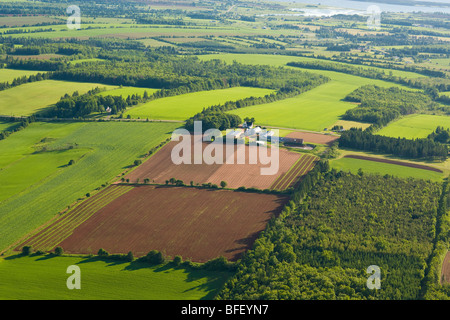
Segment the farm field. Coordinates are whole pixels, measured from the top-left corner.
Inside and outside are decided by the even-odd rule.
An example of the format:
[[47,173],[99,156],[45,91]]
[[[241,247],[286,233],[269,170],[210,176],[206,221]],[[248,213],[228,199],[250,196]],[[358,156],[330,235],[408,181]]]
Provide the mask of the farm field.
[[149,88],[129,87],[123,87],[119,88],[105,91],[98,93],[98,95],[105,96],[111,95],[114,96],[120,96],[124,98],[125,100],[128,96],[132,96],[134,94],[138,95],[143,96],[145,92],[147,92],[149,96],[155,92],[159,90],[157,89]]
[[[0,295],[0,299],[5,300],[114,300],[190,300],[211,299],[223,285],[226,280],[230,277],[230,273],[179,268],[175,268],[170,265],[149,266],[148,264],[136,262],[125,262],[121,263],[104,261],[93,258],[65,256],[61,257],[41,255],[35,255],[23,257],[16,255],[0,258],[0,276],[2,280]],[[80,266],[81,275],[81,290],[69,290],[66,286],[66,281],[69,275],[65,270],[72,265]]]
[[[287,62],[304,61],[313,61],[318,60],[314,58],[279,55],[249,54],[237,54],[219,53],[221,54],[200,55],[199,58],[206,60],[219,59],[224,61],[228,63],[232,63],[235,59],[238,62],[246,64],[258,64],[263,65],[282,66],[286,66]],[[392,70],[393,75],[412,79],[424,76],[417,73],[397,70],[377,68],[371,67],[366,67],[383,71],[387,73]],[[323,70],[310,70],[310,72],[318,73],[322,73]],[[329,62],[332,63],[342,64],[343,63],[337,62]],[[325,71],[324,72],[329,75],[330,71]]]
[[297,131],[287,134],[285,138],[303,139],[305,143],[312,143],[329,145],[338,140],[339,136],[314,133],[306,132]]
[[318,160],[318,158],[314,156],[305,154],[293,165],[289,171],[283,174],[271,185],[270,190],[285,190],[296,185],[304,175],[313,169]]
[[0,132],[7,131],[13,129],[20,124],[19,122],[15,122],[7,121],[0,120]]
[[[378,80],[365,78],[332,71],[295,68],[295,69],[323,75],[330,77],[331,81],[299,95],[295,97],[266,104],[252,106],[228,112],[238,115],[242,118],[249,117],[253,117],[262,125],[316,131],[321,131],[334,125],[347,110],[355,107],[354,103],[343,101],[346,96],[362,85],[371,84],[377,85],[383,87],[396,87],[407,88],[394,83]],[[248,55],[232,55],[223,54],[212,57],[204,56],[200,57],[203,59],[213,58],[224,59],[226,63],[231,63],[235,60],[238,62],[252,64],[267,64],[275,66],[285,66],[286,62],[295,61],[296,57],[282,56]]]
[[371,173],[384,175],[387,174],[402,178],[412,177],[415,178],[440,182],[444,177],[442,173],[432,171],[423,169],[409,167],[400,165],[367,160],[344,157],[330,161],[330,166],[338,170],[349,171],[356,174],[360,168],[365,173]]
[[344,128],[342,129],[348,130],[352,128],[360,128],[364,130],[365,129],[372,125],[373,124],[353,121],[344,120],[340,120],[338,121],[328,128],[329,130],[336,125],[338,126],[342,126]]
[[47,80],[29,83],[28,83],[2,91],[0,91],[0,115],[13,116],[27,116],[43,110],[59,101],[59,99],[67,93],[71,94],[76,91],[77,91],[81,94],[98,87],[103,87],[111,89],[116,88],[115,86],[103,85],[104,84],[74,82]]
[[[178,124],[164,123],[88,122],[81,122],[69,123],[61,122],[57,123],[33,123],[25,129],[12,135],[4,140],[0,141],[0,149],[5,150],[5,154],[0,157],[1,174],[10,178],[1,182],[6,189],[14,187],[20,181],[23,192],[0,203],[0,226],[2,233],[0,240],[1,251],[24,235],[46,222],[68,206],[107,182],[116,180],[118,175],[125,170],[139,157],[168,137]],[[85,150],[86,155],[70,166],[60,167],[66,164],[66,158],[61,159],[62,155],[54,152],[46,152],[36,158],[33,154],[35,145],[44,140],[48,141],[47,146],[48,150],[62,148],[72,145],[76,147],[68,152],[78,152]],[[17,173],[16,168],[22,158],[27,162],[29,167],[40,166],[44,168],[48,178],[38,171],[28,170],[23,173]],[[8,175],[8,171],[16,173]],[[29,212],[35,212],[31,217]]]
[[[322,1],[317,0],[219,1],[189,0],[94,0],[69,3],[65,0],[0,0],[0,107],[0,300],[216,300],[220,301],[391,300],[450,300],[450,139],[446,139],[450,131],[450,4],[445,0],[378,0],[378,6],[370,6],[370,0]],[[180,307],[164,307],[161,301],[147,314],[162,312],[170,319],[186,315],[217,317],[225,309],[195,306],[187,301]],[[245,314],[264,314],[282,319],[293,313],[282,307],[286,315],[258,303],[247,306]],[[68,266],[81,267],[81,290],[70,290]],[[433,135],[433,141],[426,138],[439,127],[446,128]],[[35,81],[39,72],[48,80]],[[8,87],[15,78],[22,84]]]
[[350,103],[341,101],[337,97],[347,90],[348,85],[338,82],[329,82],[299,95],[295,97],[266,104],[251,106],[235,110],[229,111],[229,113],[238,115],[242,118],[249,117],[254,117],[260,125],[316,131],[321,131],[335,123],[346,110],[355,107]]
[[[210,183],[220,185],[221,180],[227,182],[227,187],[235,189],[244,186],[248,188],[252,187],[262,189],[268,189],[280,175],[287,173],[292,166],[302,157],[302,154],[288,151],[284,149],[279,148],[279,161],[278,170],[275,174],[261,175],[261,168],[270,168],[271,164],[263,164],[263,159],[259,155],[256,164],[251,164],[249,160],[251,154],[255,154],[259,152],[257,146],[246,146],[234,147],[233,153],[229,154],[224,143],[222,149],[223,157],[220,164],[213,163],[209,165],[203,161],[202,164],[194,164],[194,159],[195,155],[200,156],[199,152],[192,147],[191,164],[182,163],[177,165],[172,162],[171,155],[178,142],[170,142],[148,160],[124,177],[134,184],[138,178],[141,182],[145,179],[149,179],[153,183],[163,184],[168,180],[172,178],[181,180],[186,184],[190,184],[191,180],[194,185],[206,183]],[[202,154],[204,154],[206,150],[214,145],[210,143],[202,143]],[[245,152],[244,159],[244,163],[238,163],[237,159],[241,152]],[[263,153],[268,152],[268,157],[271,157],[271,150],[262,149]]]
[[23,70],[9,69],[4,68],[0,69],[0,83],[3,82],[10,82],[16,78],[33,75],[40,73],[46,73],[44,72],[35,71],[27,70]]
[[[200,189],[188,187],[156,186],[144,185],[137,186],[129,190],[127,186],[115,186],[115,188],[127,188],[122,195],[113,200],[94,213],[91,217],[76,227],[66,238],[56,245],[61,246],[68,253],[85,254],[96,253],[101,248],[111,253],[126,253],[132,251],[135,257],[143,256],[152,250],[159,250],[172,259],[176,254],[196,262],[204,262],[222,256],[231,261],[236,261],[242,253],[251,247],[257,236],[265,227],[270,218],[280,212],[287,200],[286,196],[219,190]],[[69,218],[68,222],[62,219],[43,232],[62,232],[72,228],[72,221],[78,221]],[[35,249],[48,248],[44,240],[41,246],[36,244]],[[76,213],[83,214],[81,209]],[[90,209],[89,204],[85,208]]]
[[56,17],[46,16],[23,16],[19,17],[9,16],[5,16],[3,17],[2,18],[1,25],[3,26],[14,27],[21,27],[25,25],[31,25],[41,23],[45,24],[46,23],[52,23],[60,21],[62,22],[61,19],[57,19]]
[[163,98],[151,101],[128,110],[124,114],[125,117],[129,115],[134,119],[139,118],[143,119],[147,118],[152,119],[179,120],[185,120],[193,116],[197,113],[210,106],[224,103],[228,101],[234,101],[252,96],[259,97],[270,94],[274,91],[269,89],[242,87],[234,87],[232,88],[198,92]]
[[[112,37],[122,39],[138,39],[161,36],[177,36],[181,37],[190,36],[208,36],[212,35],[216,36],[225,35],[223,36],[263,35],[268,33],[272,35],[289,34],[294,34],[299,31],[289,30],[268,30],[260,28],[254,29],[250,26],[241,26],[240,28],[235,26],[223,26],[219,27],[213,26],[204,27],[200,26],[186,27],[147,25],[141,25],[137,28],[130,25],[113,24],[106,25],[97,24],[88,25],[93,28],[82,27],[80,30],[67,30],[66,24],[56,25],[52,26],[53,31],[37,32],[31,33],[11,34],[12,37],[51,38],[68,38],[87,39],[93,37]],[[31,27],[27,29],[33,30],[38,28],[37,27]],[[5,30],[14,30],[14,28],[6,28]]]
[[100,209],[120,196],[131,190],[132,186],[109,186],[109,187],[97,194],[87,201],[82,202],[71,210],[65,213],[49,225],[19,245],[16,250],[20,251],[25,244],[44,251],[52,251],[59,242],[63,240],[71,234],[75,228],[87,220]]
[[422,114],[415,114],[413,115],[406,116],[396,121],[390,123],[385,127],[378,131],[376,134],[386,136],[397,138],[398,137],[410,139],[422,138],[426,138],[430,134],[439,126],[446,128],[450,128],[450,117],[446,116],[442,116]]

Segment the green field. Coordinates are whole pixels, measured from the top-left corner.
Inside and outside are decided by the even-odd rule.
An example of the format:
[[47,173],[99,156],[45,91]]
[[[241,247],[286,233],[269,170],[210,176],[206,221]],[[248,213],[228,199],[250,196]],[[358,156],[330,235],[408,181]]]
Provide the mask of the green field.
[[375,173],[383,175],[387,174],[395,176],[402,178],[412,177],[420,179],[430,180],[440,182],[443,178],[443,174],[427,170],[407,167],[398,165],[365,160],[349,158],[342,158],[330,161],[330,166],[338,170],[349,171],[356,174],[360,168],[366,173]]
[[5,69],[0,69],[0,82],[10,82],[16,78],[27,76],[34,75],[38,73],[46,73],[44,72],[26,70],[22,70],[8,69],[3,68]]
[[[325,75],[332,80],[327,83],[322,85],[300,95],[299,96],[267,104],[252,106],[229,112],[244,117],[254,117],[260,125],[309,130],[317,131],[321,131],[325,128],[329,128],[340,120],[340,116],[344,114],[346,110],[353,108],[357,105],[342,100],[350,93],[361,86],[369,84],[377,85],[383,87],[405,87],[394,83],[350,75],[332,71],[295,68],[294,69]],[[240,63],[253,64],[266,64],[274,66],[283,66],[288,62],[303,59],[303,58],[273,55],[262,55],[223,54],[219,55],[205,56],[201,59],[210,59],[215,58],[222,59],[229,63],[235,60]],[[411,73],[412,77],[417,74]]]
[[[0,250],[4,249],[18,239],[47,221],[88,192],[92,192],[106,182],[111,182],[140,156],[147,152],[169,136],[178,125],[170,123],[87,122],[61,123],[33,123],[26,129],[13,134],[5,140],[0,141],[0,149],[4,151],[0,157],[0,165],[2,180],[2,190],[10,195],[19,190],[23,192],[0,202],[0,229],[2,233],[0,240]],[[64,149],[69,145],[76,145],[73,149],[60,152],[51,151],[38,154],[32,154],[43,141],[47,143],[47,150]],[[66,166],[69,159],[77,160],[74,165]]]
[[4,121],[0,120],[0,132],[7,131],[9,131],[14,128],[19,124],[18,122]]
[[98,93],[98,95],[105,96],[109,95],[116,96],[120,96],[124,98],[125,100],[128,96],[132,96],[134,94],[135,94],[143,96],[146,90],[149,96],[155,92],[159,90],[157,89],[149,88],[129,87],[122,87],[117,89],[109,90]]
[[[170,265],[149,266],[143,263],[131,262],[106,262],[94,258],[43,256],[20,256],[16,255],[0,259],[0,299],[5,300],[109,300],[189,300],[212,299],[230,276],[230,273],[178,268],[174,268]],[[66,283],[71,274],[65,273],[70,265],[77,265],[80,269],[80,280],[81,288],[69,290]]]
[[270,94],[274,91],[269,89],[242,87],[234,87],[232,88],[198,92],[158,99],[133,108],[124,113],[125,117],[129,115],[133,118],[142,118],[172,120],[185,120],[193,116],[197,113],[210,106],[224,103],[228,101],[234,101],[253,96],[258,97]]
[[[304,61],[324,61],[313,58],[305,57],[300,57],[280,55],[249,54],[212,54],[210,55],[200,55],[199,58],[203,60],[219,59],[224,61],[228,63],[232,63],[235,59],[238,62],[246,64],[272,65],[273,66],[286,66],[287,62]],[[412,78],[425,77],[417,73],[391,69],[386,69],[357,65],[359,67],[378,70],[383,71],[387,74],[391,71],[393,75],[401,77],[409,78],[414,79]],[[311,70],[311,72],[317,73],[321,73],[321,70]],[[325,61],[328,63],[344,64],[339,62]]]
[[429,115],[421,114],[416,114],[412,115],[406,116],[396,121],[392,122],[376,133],[379,135],[387,136],[396,138],[398,137],[410,139],[425,138],[435,130],[437,126],[441,126],[446,128],[450,128],[450,117],[446,116]]
[[112,86],[94,83],[88,83],[61,81],[48,80],[28,83],[9,89],[0,92],[0,115],[13,116],[27,116],[40,111],[59,101],[59,99],[67,93],[71,94],[76,91],[82,94],[97,87],[104,87],[110,89],[116,88],[116,86]]

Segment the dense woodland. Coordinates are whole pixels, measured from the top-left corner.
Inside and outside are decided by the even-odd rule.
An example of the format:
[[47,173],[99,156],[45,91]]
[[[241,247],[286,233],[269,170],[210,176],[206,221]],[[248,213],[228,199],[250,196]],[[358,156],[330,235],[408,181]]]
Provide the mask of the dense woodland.
[[345,100],[347,101],[360,103],[358,107],[347,110],[342,119],[347,120],[372,123],[379,127],[384,126],[401,116],[416,113],[422,111],[435,109],[438,104],[433,101],[431,97],[423,93],[410,91],[398,88],[399,87],[384,88],[373,85],[367,85],[359,88],[346,96]]
[[[301,201],[292,201],[279,218],[273,221],[256,242],[253,249],[246,254],[238,268],[236,275],[228,282],[218,298],[223,299],[419,299],[421,295],[421,283],[426,271],[426,261],[432,250],[436,232],[435,228],[441,190],[441,184],[420,180],[395,178],[390,176],[368,175],[361,173],[357,175],[336,171],[322,172],[318,170],[311,174],[316,182]],[[369,290],[366,285],[368,275],[365,270],[371,265],[378,265],[381,269],[381,290]]]

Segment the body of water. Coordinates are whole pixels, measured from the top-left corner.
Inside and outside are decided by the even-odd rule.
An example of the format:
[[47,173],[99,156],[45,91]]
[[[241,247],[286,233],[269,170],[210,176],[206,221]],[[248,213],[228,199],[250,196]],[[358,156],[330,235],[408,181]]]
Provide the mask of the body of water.
[[[417,6],[410,6],[372,2],[365,2],[345,0],[278,0],[276,1],[285,2],[318,5],[319,4],[336,8],[337,9],[315,9],[311,8],[299,9],[305,13],[301,15],[318,16],[328,16],[336,14],[356,14],[366,12],[368,7],[374,5],[379,7],[381,11],[386,12],[442,12],[450,14],[450,7]],[[429,0],[435,2],[450,3],[450,0]]]

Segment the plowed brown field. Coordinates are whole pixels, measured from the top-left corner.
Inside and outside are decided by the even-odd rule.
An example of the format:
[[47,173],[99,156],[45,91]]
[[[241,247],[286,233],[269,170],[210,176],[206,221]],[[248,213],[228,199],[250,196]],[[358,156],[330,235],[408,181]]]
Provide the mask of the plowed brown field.
[[125,253],[132,251],[135,256],[142,256],[155,249],[161,251],[169,256],[181,255],[183,258],[198,262],[204,262],[222,255],[231,261],[237,260],[243,252],[250,248],[261,231],[265,229],[267,223],[272,216],[278,214],[288,199],[287,197],[269,194],[248,193],[225,190],[212,190],[182,187],[150,186],[143,185],[134,188],[103,207],[74,230],[71,235],[58,244],[68,253],[96,254],[101,247],[110,253]]
[[305,132],[295,131],[297,132],[292,132],[285,136],[289,138],[302,139],[307,143],[313,143],[330,145],[331,144],[335,141],[339,139],[339,137],[338,136],[328,135],[316,133]]
[[[237,164],[237,156],[239,152],[236,145],[233,154],[228,154],[224,145],[223,150],[222,164],[194,164],[194,154],[202,154],[206,147],[213,145],[210,143],[202,143],[202,151],[196,153],[192,146],[191,164],[181,164],[177,165],[172,162],[171,155],[173,148],[179,143],[174,140],[165,146],[149,159],[125,177],[131,182],[142,181],[147,178],[154,183],[164,184],[166,180],[174,178],[188,184],[192,181],[196,184],[211,183],[219,185],[221,181],[226,181],[229,188],[238,188],[242,186],[263,189],[268,189],[275,181],[280,176],[288,172],[301,156],[301,154],[288,151],[284,149],[279,149],[279,164],[278,171],[273,175],[261,175],[261,168],[269,168],[270,164],[263,164],[259,157],[256,161],[257,164],[250,164],[249,157],[254,151],[256,155],[262,147],[265,153],[267,149],[264,147],[248,146],[239,146],[245,150],[245,164]],[[227,159],[229,163],[234,158],[233,164],[227,164]],[[271,153],[269,148],[268,155],[270,158]]]

